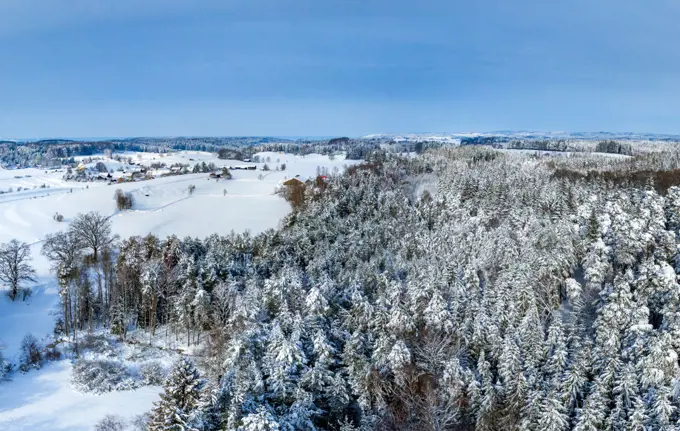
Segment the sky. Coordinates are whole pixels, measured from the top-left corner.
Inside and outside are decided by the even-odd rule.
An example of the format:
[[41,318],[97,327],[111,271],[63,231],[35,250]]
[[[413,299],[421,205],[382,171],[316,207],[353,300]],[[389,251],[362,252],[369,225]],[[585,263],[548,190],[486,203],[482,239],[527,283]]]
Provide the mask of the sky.
[[680,133],[680,34],[680,3],[676,0],[512,0],[96,0],[0,0],[0,138],[167,136],[324,136],[381,133],[456,132],[506,130]]

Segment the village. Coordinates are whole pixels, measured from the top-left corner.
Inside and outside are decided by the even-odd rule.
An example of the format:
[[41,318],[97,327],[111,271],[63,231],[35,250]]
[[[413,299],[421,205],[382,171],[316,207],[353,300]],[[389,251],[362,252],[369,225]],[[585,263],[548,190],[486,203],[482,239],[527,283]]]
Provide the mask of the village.
[[[142,202],[157,192],[153,184],[160,180],[193,183],[201,177],[213,183],[211,187],[200,187],[202,191],[215,190],[221,196],[234,193],[234,184],[227,186],[226,182],[236,180],[261,183],[268,188],[270,194],[282,197],[294,207],[303,200],[307,183],[317,191],[324,183],[331,169],[323,164],[329,161],[318,155],[297,156],[276,152],[259,153],[250,158],[239,160],[220,159],[215,153],[192,151],[180,151],[164,153],[146,152],[126,152],[114,153],[109,150],[99,154],[72,158],[57,168],[38,167],[0,170],[4,174],[0,180],[0,201],[44,198],[53,195],[112,185],[132,190],[147,190],[135,198],[135,203],[130,209],[138,210],[145,207]],[[342,158],[331,168],[335,171],[345,164]],[[225,181],[218,189],[213,186]]]
[[[241,161],[224,160],[230,164],[220,165],[216,164],[217,159],[206,161],[204,155],[186,158],[181,152],[174,154],[167,155],[163,153],[139,153],[135,155],[123,154],[112,154],[109,149],[103,155],[82,157],[71,165],[64,165],[58,169],[52,169],[51,172],[63,173],[63,180],[79,182],[100,182],[108,185],[151,180],[162,177],[202,173],[208,174],[208,179],[221,180],[227,180],[232,179],[231,171],[254,171],[259,170],[263,172],[261,178],[273,171],[282,171],[286,169],[286,163],[274,163],[274,169],[270,168],[267,162],[260,163],[258,159],[254,161],[247,158]],[[298,173],[294,178],[302,184]],[[176,160],[178,155],[185,160]],[[294,185],[294,183],[278,185]]]

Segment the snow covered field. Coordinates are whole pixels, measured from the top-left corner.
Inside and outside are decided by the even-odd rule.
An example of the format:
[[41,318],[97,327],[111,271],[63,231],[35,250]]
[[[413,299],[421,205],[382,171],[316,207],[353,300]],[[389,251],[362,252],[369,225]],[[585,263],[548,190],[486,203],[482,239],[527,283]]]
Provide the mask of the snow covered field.
[[[14,192],[0,195],[0,243],[14,238],[30,243],[38,242],[48,233],[63,229],[64,225],[53,220],[52,216],[56,211],[64,215],[66,223],[80,212],[96,211],[113,216],[114,231],[122,236],[153,234],[164,236],[174,234],[180,237],[189,235],[202,237],[216,232],[243,231],[249,228],[254,234],[275,226],[289,210],[289,204],[273,193],[279,181],[298,175],[305,178],[315,175],[318,166],[342,168],[347,162],[341,156],[332,161],[325,156],[311,155],[304,157],[274,153],[260,153],[262,158],[270,157],[273,161],[267,164],[274,170],[276,158],[287,165],[286,171],[232,170],[233,180],[208,179],[208,174],[191,174],[156,178],[152,180],[108,185],[103,182],[80,183],[62,181],[63,172],[43,171],[35,169],[11,170],[0,170],[0,190],[14,188]],[[212,162],[219,166],[243,165],[247,163],[230,160],[220,160],[208,153],[183,152],[165,157],[163,161],[168,164],[178,162],[192,164],[201,161]],[[134,195],[135,203],[134,210],[122,213],[116,212],[113,194],[119,188]],[[189,197],[187,190],[190,183],[196,186],[193,196]],[[148,153],[143,153],[146,164],[154,161]],[[38,188],[43,184],[49,184],[51,188]],[[264,176],[263,180],[258,179],[259,174]],[[21,186],[23,191],[15,191]]]
[[25,374],[15,374],[11,381],[1,383],[0,392],[0,430],[38,430],[67,431],[92,430],[93,426],[107,414],[115,413],[130,419],[151,409],[153,401],[157,399],[161,388],[149,386],[130,391],[112,392],[100,395],[83,394],[75,391],[70,385],[71,363],[67,359],[47,364],[43,369]]
[[[356,162],[337,157],[333,160],[321,155],[298,156],[276,153],[260,153],[261,160],[269,158],[271,171],[261,171],[263,163],[256,164],[259,170],[232,170],[233,180],[209,179],[206,173],[159,177],[152,180],[108,185],[104,182],[76,182],[63,180],[64,171],[47,171],[36,169],[0,170],[0,190],[13,192],[0,194],[0,243],[15,239],[30,243],[38,280],[29,299],[12,303],[4,293],[0,297],[0,346],[6,359],[16,362],[21,340],[28,331],[40,339],[53,331],[54,313],[58,306],[56,282],[46,259],[40,255],[41,242],[45,235],[65,228],[76,214],[93,211],[112,216],[113,232],[123,237],[152,233],[163,237],[168,235],[205,237],[213,233],[226,234],[233,230],[238,232],[249,230],[254,234],[276,226],[290,210],[289,204],[273,192],[283,180],[299,175],[304,179],[316,175],[318,166],[331,170]],[[71,365],[67,359],[26,374],[13,373],[9,382],[0,382],[0,430],[88,430],[107,413],[121,414],[128,419],[149,410],[159,391],[158,387],[145,387],[132,392],[89,395],[75,391],[69,384]],[[150,153],[130,153],[136,164],[149,165],[155,162],[193,164],[204,161],[221,167],[248,164],[240,161],[220,160],[213,154],[197,152],[178,152],[164,157]],[[131,211],[117,212],[113,197],[114,191],[119,188],[134,195],[135,205]],[[106,167],[115,171],[121,164],[109,159]],[[65,217],[62,223],[52,220],[56,211]],[[286,171],[272,170],[282,163],[286,164]],[[191,183],[196,187],[193,195],[189,196],[188,187]]]

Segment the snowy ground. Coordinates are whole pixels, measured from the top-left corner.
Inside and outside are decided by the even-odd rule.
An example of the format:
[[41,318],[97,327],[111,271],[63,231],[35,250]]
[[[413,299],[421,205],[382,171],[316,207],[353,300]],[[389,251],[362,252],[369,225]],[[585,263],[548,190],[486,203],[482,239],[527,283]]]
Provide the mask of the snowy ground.
[[71,363],[67,359],[46,365],[43,369],[25,374],[14,374],[12,381],[0,383],[0,429],[7,431],[39,430],[90,431],[96,423],[106,415],[114,413],[130,419],[151,409],[153,401],[157,399],[160,388],[151,386],[142,387],[133,391],[111,392],[100,395],[83,394],[75,391],[70,385]]
[[[232,170],[233,180],[208,179],[208,174],[195,174],[161,177],[152,180],[109,185],[102,182],[83,183],[62,181],[63,172],[32,169],[14,170],[0,170],[0,190],[14,188],[15,192],[0,194],[0,243],[16,238],[29,243],[39,241],[48,233],[63,229],[64,225],[51,219],[55,212],[63,213],[66,223],[78,213],[95,210],[113,216],[114,231],[122,236],[153,234],[164,236],[172,233],[180,237],[188,235],[202,237],[216,232],[243,231],[247,229],[254,233],[276,227],[278,222],[289,210],[289,205],[273,193],[280,181],[298,175],[305,178],[315,175],[318,166],[341,168],[349,162],[340,157],[330,162],[326,156],[310,155],[304,157],[274,153],[261,153],[262,158],[269,157],[273,161],[267,164],[273,169],[277,159],[288,166],[285,171],[264,171]],[[191,164],[201,161],[212,162],[219,166],[243,165],[247,163],[230,160],[220,160],[209,153],[183,152],[164,157],[163,161],[169,164],[178,161]],[[115,210],[113,195],[118,188],[133,194],[135,201],[135,210],[119,213]],[[158,154],[143,153],[143,163],[151,164]],[[190,184],[197,186],[193,196],[189,197],[187,190]],[[49,184],[51,188],[38,188],[43,184]],[[24,188],[17,193],[18,186]],[[254,164],[261,168],[263,164]],[[261,181],[259,175],[265,176]]]
[[[0,243],[16,238],[31,244],[34,266],[39,274],[30,299],[13,303],[0,291],[0,347],[6,359],[16,362],[21,340],[29,331],[40,339],[51,333],[54,325],[54,313],[58,306],[56,283],[45,258],[40,255],[41,242],[45,235],[65,228],[75,215],[81,212],[95,211],[112,216],[114,232],[123,237],[153,233],[162,237],[168,235],[204,237],[213,233],[227,234],[230,230],[257,233],[277,226],[282,217],[290,211],[289,205],[273,192],[282,181],[297,175],[304,179],[316,175],[318,166],[331,170],[356,162],[337,157],[333,160],[321,155],[298,156],[276,153],[260,153],[261,158],[273,169],[284,162],[287,167],[285,171],[261,171],[262,162],[256,171],[232,170],[233,180],[209,179],[207,173],[154,178],[146,181],[108,185],[102,182],[82,183],[63,180],[64,170],[47,171],[36,169],[0,170],[0,190],[13,192],[0,194]],[[150,409],[160,389],[156,387],[146,387],[134,391],[111,393],[96,396],[79,393],[70,386],[71,361],[63,360],[26,374],[13,373],[9,382],[0,382],[0,430],[88,430],[107,413],[118,413],[129,419]],[[153,153],[129,154],[137,164],[148,165],[155,162],[193,164],[203,161],[221,166],[246,165],[242,161],[218,160],[213,154],[198,152],[179,152],[162,156]],[[133,194],[136,203],[132,211],[116,212],[113,196],[117,187]],[[112,169],[118,169],[117,162],[99,156]],[[56,211],[66,218],[62,223],[52,220]],[[197,186],[191,197],[187,191],[190,184]]]

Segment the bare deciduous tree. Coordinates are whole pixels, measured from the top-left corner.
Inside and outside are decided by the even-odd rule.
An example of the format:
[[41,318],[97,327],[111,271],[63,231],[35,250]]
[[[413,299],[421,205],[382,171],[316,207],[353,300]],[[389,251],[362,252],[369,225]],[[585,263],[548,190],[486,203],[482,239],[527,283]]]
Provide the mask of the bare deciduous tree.
[[43,358],[41,343],[32,334],[28,333],[23,337],[21,345],[21,356],[20,361],[21,363],[20,370],[27,371],[31,368],[40,368]]
[[70,288],[74,280],[78,273],[77,269],[81,262],[82,256],[83,246],[75,234],[71,229],[67,231],[49,234],[45,238],[41,252],[45,256],[52,262],[53,268],[57,275],[57,279],[60,287],[60,296],[62,300],[65,328],[66,335],[70,334],[73,323]]
[[54,234],[46,234],[41,253],[45,256],[53,263],[55,269],[58,273],[64,271],[69,271],[80,262],[83,245],[73,231],[71,230],[64,232],[58,232]]
[[101,249],[110,245],[115,239],[111,232],[111,223],[109,217],[103,215],[94,211],[86,214],[79,213],[75,218],[70,226],[76,237],[84,246],[92,249],[94,262],[98,262],[98,256]]
[[113,415],[107,415],[94,427],[95,431],[122,431],[126,429],[125,421],[121,417]]
[[121,189],[117,189],[114,195],[114,199],[116,202],[117,209],[121,211],[124,210],[128,210],[133,207],[134,201],[133,195],[129,192],[125,192]]
[[[29,247],[27,244],[14,239],[8,243],[0,245],[0,280],[8,284],[10,288],[9,297],[14,301],[19,291],[19,285],[25,281],[35,281],[35,271],[27,262],[31,260]],[[25,299],[28,288],[24,292],[24,299]]]

